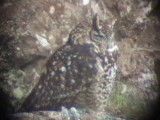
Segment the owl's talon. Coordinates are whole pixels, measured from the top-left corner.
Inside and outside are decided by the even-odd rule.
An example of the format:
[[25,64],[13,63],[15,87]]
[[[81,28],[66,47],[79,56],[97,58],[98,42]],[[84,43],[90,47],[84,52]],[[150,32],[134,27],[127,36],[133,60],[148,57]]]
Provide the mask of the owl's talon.
[[79,113],[75,107],[72,107],[70,110],[70,115],[71,113],[72,120],[82,120],[80,118],[80,114]]
[[80,118],[80,114],[78,112],[75,107],[73,107],[68,110],[67,108],[63,107],[61,109],[62,118],[64,118],[66,120],[82,120]]
[[64,107],[61,107],[61,111],[62,117],[63,118],[67,120],[70,120],[70,114],[68,109]]

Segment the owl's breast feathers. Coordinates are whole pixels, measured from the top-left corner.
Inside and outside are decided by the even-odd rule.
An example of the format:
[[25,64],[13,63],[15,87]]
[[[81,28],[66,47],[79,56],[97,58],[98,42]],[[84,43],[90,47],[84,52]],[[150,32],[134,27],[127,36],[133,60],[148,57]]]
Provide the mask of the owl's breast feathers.
[[43,74],[38,83],[34,88],[29,96],[25,101],[22,107],[25,111],[30,111],[44,109],[58,109],[62,104],[63,106],[66,102],[69,106],[70,99],[74,97],[79,93],[83,91],[85,91],[92,81],[92,78],[97,75],[97,70],[95,65],[96,63],[96,54],[94,51],[94,47],[91,45],[88,44],[84,45],[76,45],[71,47],[67,45],[63,47],[59,52],[59,50],[49,59],[47,65],[46,63],[47,72]]

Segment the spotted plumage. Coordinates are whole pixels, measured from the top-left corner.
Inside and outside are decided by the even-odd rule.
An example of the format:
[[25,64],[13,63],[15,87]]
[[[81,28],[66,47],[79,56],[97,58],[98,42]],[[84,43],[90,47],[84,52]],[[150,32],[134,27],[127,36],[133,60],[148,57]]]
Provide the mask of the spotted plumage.
[[85,108],[89,110],[103,110],[107,102],[108,96],[110,95],[113,84],[115,79],[116,73],[116,62],[118,54],[117,50],[117,46],[113,44],[113,40],[108,37],[107,33],[103,32],[101,28],[98,23],[98,16],[95,16],[93,19],[92,25],[87,23],[88,22],[83,22],[77,25],[71,32],[69,36],[68,42],[62,47],[55,52],[46,63],[46,72],[42,74],[41,78],[25,101],[22,107],[23,111],[50,110],[58,110],[63,106],[68,108],[73,107],[80,107]]

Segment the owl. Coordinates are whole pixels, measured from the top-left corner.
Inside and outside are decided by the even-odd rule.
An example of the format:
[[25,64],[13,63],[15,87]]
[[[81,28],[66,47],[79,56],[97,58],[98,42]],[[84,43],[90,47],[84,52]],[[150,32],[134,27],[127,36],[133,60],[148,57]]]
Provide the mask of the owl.
[[24,102],[21,110],[28,112],[42,110],[60,110],[62,106],[68,108],[74,107],[77,108],[84,108],[88,110],[97,111],[102,111],[107,104],[107,100],[112,91],[112,87],[114,83],[116,75],[116,69],[117,71],[116,63],[118,55],[118,49],[113,40],[109,36],[106,31],[105,27],[100,26],[100,21],[98,15],[95,15],[91,23],[86,22],[84,21],[77,25],[70,33],[67,43],[55,52],[49,59],[46,64],[46,72],[42,74],[38,82]]

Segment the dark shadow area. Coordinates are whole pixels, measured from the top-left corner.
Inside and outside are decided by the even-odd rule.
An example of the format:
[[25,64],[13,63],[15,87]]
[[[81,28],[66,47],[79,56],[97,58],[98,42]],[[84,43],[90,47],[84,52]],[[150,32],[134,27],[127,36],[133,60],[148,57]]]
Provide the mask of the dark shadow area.
[[0,6],[2,6],[6,1],[7,0],[0,0]]
[[149,15],[153,16],[151,15],[156,16],[157,16],[160,21],[160,0],[154,0],[158,3],[156,5],[150,13]]
[[14,38],[9,36],[10,35],[5,34],[7,35],[0,35],[0,59],[1,57],[0,62],[0,74],[7,72],[11,68],[14,66],[14,58],[15,56],[14,49],[12,45],[10,45],[11,41],[15,39]]
[[9,114],[13,112],[13,108],[12,108],[10,103],[9,100],[8,96],[4,93],[4,92],[0,87],[0,120],[10,120],[12,119],[8,117],[8,113]]
[[[160,94],[159,94],[157,99],[153,106],[149,111],[150,115],[149,113],[149,118],[146,119],[148,120],[160,120],[160,113],[159,115],[160,111]],[[160,91],[160,60],[155,60],[155,67],[154,65],[155,72],[157,76],[158,83],[159,89],[158,91]]]
[[[10,120],[10,118],[8,116],[9,114],[14,112],[14,110],[12,106],[10,100],[11,102],[9,95],[1,88],[4,86],[1,86],[5,80],[4,73],[8,72],[11,68],[15,67],[14,60],[15,56],[14,51],[12,45],[10,45],[11,41],[15,39],[14,38],[6,34],[4,35],[0,35],[0,84],[1,82],[0,87],[0,120]],[[12,118],[11,120],[13,120]]]

